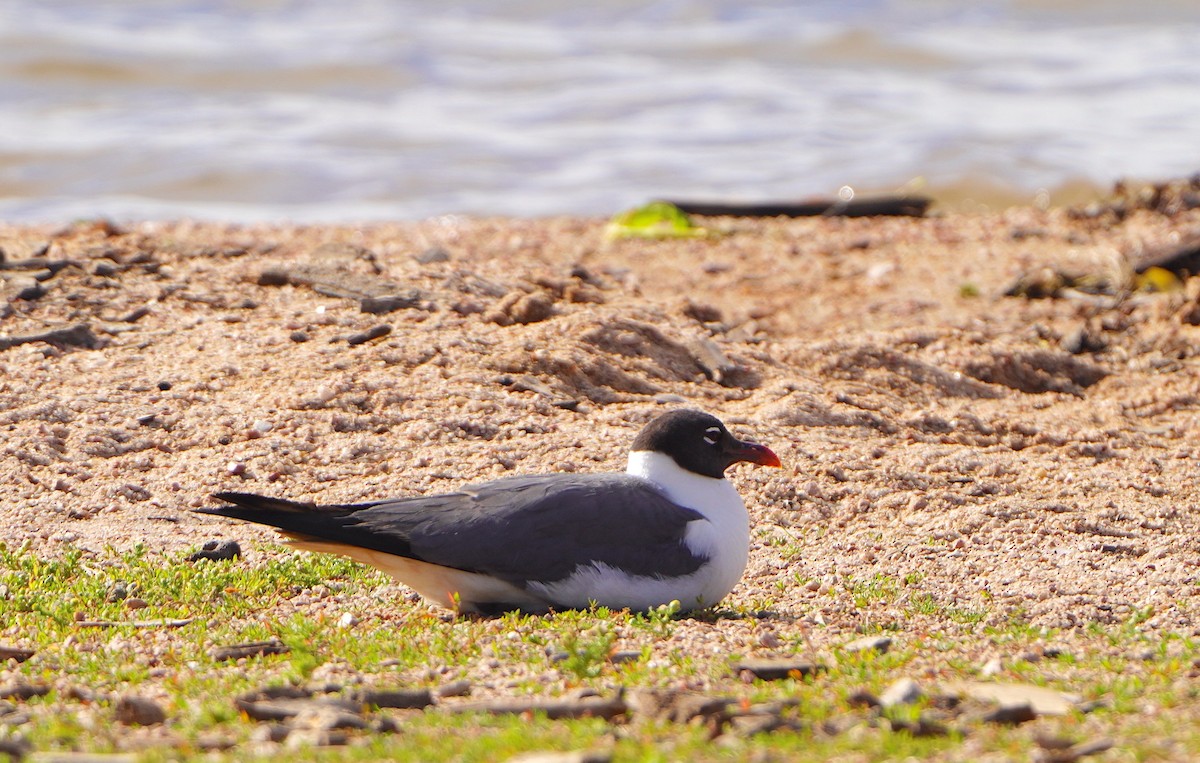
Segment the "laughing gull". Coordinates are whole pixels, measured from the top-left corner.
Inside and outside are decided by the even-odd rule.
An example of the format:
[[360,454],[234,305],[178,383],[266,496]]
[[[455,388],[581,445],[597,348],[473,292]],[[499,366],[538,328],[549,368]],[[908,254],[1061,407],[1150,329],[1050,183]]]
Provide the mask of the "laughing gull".
[[541,612],[598,606],[642,611],[678,600],[683,611],[714,605],[729,593],[742,576],[748,560],[749,518],[742,500],[723,472],[740,461],[778,467],[781,461],[767,446],[737,440],[716,417],[695,410],[674,410],[651,421],[635,438],[625,473],[517,476],[466,486],[453,493],[343,505],[321,506],[237,492],[216,493],[215,497],[232,505],[198,511],[279,528],[295,548],[342,555],[377,567],[436,604],[461,612],[493,614],[509,611]]

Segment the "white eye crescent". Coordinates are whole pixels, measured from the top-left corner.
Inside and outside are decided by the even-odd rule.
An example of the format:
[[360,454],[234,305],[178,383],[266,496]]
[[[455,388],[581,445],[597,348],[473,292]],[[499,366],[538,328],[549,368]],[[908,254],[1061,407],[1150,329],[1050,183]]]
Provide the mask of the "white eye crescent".
[[716,445],[720,438],[721,434],[720,428],[716,427],[709,427],[705,432],[704,438],[705,442],[711,445]]

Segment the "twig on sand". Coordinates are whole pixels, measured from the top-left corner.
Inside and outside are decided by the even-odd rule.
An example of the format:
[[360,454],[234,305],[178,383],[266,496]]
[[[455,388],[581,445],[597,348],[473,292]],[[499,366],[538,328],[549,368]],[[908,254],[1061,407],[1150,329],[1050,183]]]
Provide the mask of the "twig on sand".
[[62,328],[53,329],[33,334],[0,337],[0,350],[5,350],[17,345],[35,342],[44,342],[59,347],[73,346],[94,349],[99,346],[100,341],[92,331],[89,325],[84,323]]
[[182,627],[194,622],[195,618],[185,619],[162,619],[156,620],[134,621],[89,620],[77,621],[76,626],[86,628],[128,627],[141,628],[175,628]]

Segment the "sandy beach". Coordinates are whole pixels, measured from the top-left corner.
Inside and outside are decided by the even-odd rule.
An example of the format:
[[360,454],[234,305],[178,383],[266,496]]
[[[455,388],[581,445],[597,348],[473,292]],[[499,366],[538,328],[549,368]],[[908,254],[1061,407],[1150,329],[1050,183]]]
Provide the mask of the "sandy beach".
[[[253,565],[282,552],[272,531],[192,514],[218,490],[260,492],[322,503],[449,490],[466,482],[530,472],[620,470],[637,428],[666,407],[691,406],[717,414],[738,434],[770,445],[784,461],[783,470],[732,470],[753,521],[750,569],[725,605],[764,612],[775,632],[794,636],[804,627],[817,649],[879,622],[911,636],[960,628],[945,612],[972,613],[980,628],[1018,621],[1068,635],[1135,619],[1145,633],[1195,635],[1200,488],[1196,469],[1200,282],[1187,279],[1153,292],[1133,290],[1138,259],[1200,229],[1200,212],[1185,193],[1171,203],[1137,195],[1086,210],[1024,208],[915,218],[699,219],[714,234],[689,240],[606,240],[604,219],[447,219],[412,224],[330,227],[83,222],[61,227],[0,227],[4,299],[0,307],[1,542],[51,559],[75,548],[96,556],[142,544],[151,555],[176,555],[213,539],[237,539]],[[759,626],[735,619],[684,623],[673,647],[754,651],[764,644]],[[396,586],[383,598],[352,602],[361,616],[405,617],[428,609]],[[854,585],[900,580],[934,606],[926,615],[894,597],[863,601]],[[1014,284],[1055,280],[1050,297],[1007,296]],[[996,648],[983,637],[961,643],[965,659],[982,663]]]
[[[1036,624],[1072,628],[1152,608],[1146,628],[1188,628],[1195,581],[1197,404],[1195,282],[1165,293],[1075,294],[1041,300],[1003,295],[1017,279],[1047,269],[1119,278],[1128,257],[1200,227],[1197,210],[1132,209],[1123,219],[1017,208],[994,214],[885,219],[706,220],[718,236],[686,241],[605,240],[601,219],[459,219],[367,228],[77,224],[64,228],[0,228],[6,260],[3,335],[11,338],[84,323],[92,336],[84,347],[33,341],[2,353],[4,541],[53,555],[66,546],[178,550],[216,536],[237,535],[253,548],[272,533],[191,515],[216,489],[258,491],[326,503],[450,489],[461,483],[521,472],[619,469],[637,427],[667,405],[701,407],[777,450],[786,468],[735,472],[755,522],[751,569],[733,597],[852,627],[853,608],[795,581],[917,573],[936,598],[1002,619],[1022,610]],[[52,264],[33,298],[11,298],[37,271],[13,267],[37,255]],[[368,292],[385,299],[375,313],[363,311]]]

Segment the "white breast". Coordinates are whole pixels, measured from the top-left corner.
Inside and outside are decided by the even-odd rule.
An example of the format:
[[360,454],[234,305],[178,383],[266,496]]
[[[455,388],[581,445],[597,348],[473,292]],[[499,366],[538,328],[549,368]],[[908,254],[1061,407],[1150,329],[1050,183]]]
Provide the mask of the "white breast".
[[692,521],[687,527],[685,541],[690,550],[709,559],[700,569],[686,576],[671,578],[632,575],[604,564],[594,564],[580,569],[563,581],[529,584],[529,590],[562,606],[585,607],[591,602],[612,608],[647,609],[679,599],[684,611],[714,605],[725,597],[742,577],[748,560],[749,519],[741,498],[728,480],[707,477],[682,469],[670,457],[660,453],[640,451],[630,454],[627,473],[654,482],[676,503],[699,512],[705,519]]
[[708,605],[714,604],[730,592],[743,575],[748,561],[749,537],[749,518],[743,502],[733,485],[727,479],[706,477],[683,469],[669,456],[658,452],[636,451],[629,455],[627,473],[645,478],[660,486],[672,501],[703,514],[707,521],[690,522],[685,541],[692,551],[709,557],[711,561],[695,574],[707,577],[702,595]]

